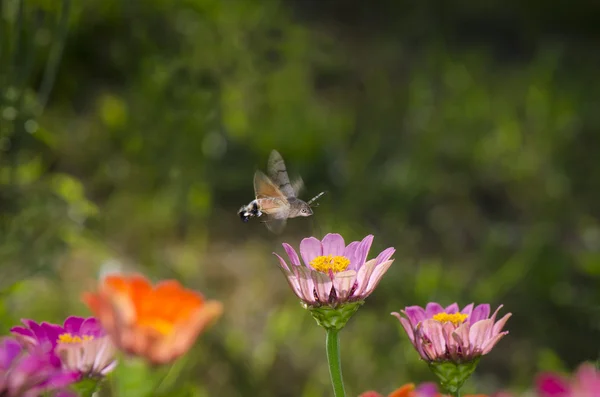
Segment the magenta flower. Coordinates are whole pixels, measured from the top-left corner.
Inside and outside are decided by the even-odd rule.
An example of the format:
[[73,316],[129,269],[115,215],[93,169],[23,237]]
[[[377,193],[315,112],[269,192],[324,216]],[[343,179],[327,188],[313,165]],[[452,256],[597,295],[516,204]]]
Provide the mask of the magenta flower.
[[584,362],[578,369],[571,380],[565,378],[556,374],[548,373],[543,373],[538,376],[536,380],[538,397],[597,397],[600,393],[600,371],[591,364]]
[[51,354],[39,349],[27,350],[15,339],[6,337],[0,340],[0,395],[8,397],[35,397],[44,392],[59,390],[77,381],[80,377],[79,372],[68,371],[62,368],[59,361],[54,360]]
[[117,363],[114,358],[116,350],[110,339],[96,319],[92,317],[85,319],[81,317],[71,316],[65,320],[63,326],[43,322],[39,324],[31,320],[22,320],[25,327],[13,327],[11,331],[23,344],[31,348],[37,348],[55,355],[65,369],[77,371],[84,376],[102,377],[114,369]]
[[367,261],[367,256],[373,240],[373,235],[368,235],[361,242],[355,241],[346,246],[343,237],[338,234],[327,234],[321,241],[313,237],[303,239],[300,244],[300,254],[305,264],[302,264],[295,250],[287,243],[282,243],[291,263],[290,267],[282,257],[274,253],[279,259],[281,267],[294,293],[305,303],[309,306],[319,306],[326,305],[334,307],[345,302],[361,301],[371,294],[392,263],[391,257],[396,249],[388,248],[382,252],[374,259]]
[[437,303],[428,303],[425,309],[418,306],[407,307],[400,313],[392,312],[399,320],[422,359],[428,362],[452,361],[458,363],[471,361],[490,352],[495,345],[508,331],[501,332],[511,313],[496,321],[496,316],[502,305],[490,316],[490,304],[480,304],[474,308],[474,304],[469,304],[461,311],[456,303],[444,308]]

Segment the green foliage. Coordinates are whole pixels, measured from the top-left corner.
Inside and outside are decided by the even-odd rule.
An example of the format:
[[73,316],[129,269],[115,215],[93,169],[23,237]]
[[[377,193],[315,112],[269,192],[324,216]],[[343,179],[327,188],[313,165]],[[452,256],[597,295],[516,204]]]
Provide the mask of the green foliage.
[[[538,369],[570,369],[581,361],[597,359],[597,336],[600,329],[600,230],[597,208],[600,192],[600,168],[596,156],[599,128],[596,42],[582,43],[569,37],[551,41],[531,27],[539,23],[534,15],[510,14],[519,38],[509,54],[497,53],[501,39],[483,38],[484,47],[457,34],[471,14],[486,21],[499,10],[456,5],[440,27],[433,11],[385,1],[347,26],[344,18],[363,13],[359,5],[349,6],[347,14],[294,1],[206,0],[125,2],[117,0],[57,1],[4,0],[0,22],[0,259],[0,328],[5,332],[22,317],[34,316],[37,320],[60,321],[68,314],[87,314],[78,297],[110,263],[159,278],[173,277],[225,303],[226,311],[218,326],[201,337],[181,368],[167,378],[159,393],[172,396],[327,396],[330,388],[321,332],[290,292],[271,252],[282,253],[281,240],[296,246],[304,236],[338,232],[351,241],[375,233],[374,251],[394,245],[397,259],[376,290],[344,330],[341,347],[348,396],[368,389],[389,390],[409,381],[433,380],[390,313],[411,304],[488,302],[514,314],[507,326],[511,333],[484,359],[463,391],[490,392],[500,387],[524,389]],[[252,199],[252,176],[274,147],[284,155],[290,174],[301,174],[306,184],[303,198],[327,189],[313,218],[291,220],[282,238],[270,235],[259,222],[241,224],[235,210]],[[129,388],[116,378],[101,394],[116,396],[152,393],[151,386]],[[133,382],[144,375],[125,365],[121,379]],[[468,37],[477,39],[487,31],[474,26]],[[558,10],[552,26],[563,20]]]

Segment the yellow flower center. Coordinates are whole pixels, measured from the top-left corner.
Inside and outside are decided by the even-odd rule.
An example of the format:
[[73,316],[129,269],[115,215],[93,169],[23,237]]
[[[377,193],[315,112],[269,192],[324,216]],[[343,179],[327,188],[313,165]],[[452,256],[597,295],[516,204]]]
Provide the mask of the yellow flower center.
[[462,323],[466,320],[468,316],[467,314],[459,313],[450,314],[446,313],[439,313],[433,316],[434,321],[435,320],[442,323],[450,322],[457,326]]
[[334,273],[340,272],[345,270],[350,264],[350,260],[343,256],[336,256],[328,255],[326,256],[319,256],[312,260],[309,264],[316,270],[325,273],[329,273],[330,269]]
[[78,336],[74,336],[69,333],[65,333],[58,336],[58,343],[62,343],[71,344],[80,343],[86,341],[90,341],[94,339],[95,338],[91,335],[85,335],[82,337]]

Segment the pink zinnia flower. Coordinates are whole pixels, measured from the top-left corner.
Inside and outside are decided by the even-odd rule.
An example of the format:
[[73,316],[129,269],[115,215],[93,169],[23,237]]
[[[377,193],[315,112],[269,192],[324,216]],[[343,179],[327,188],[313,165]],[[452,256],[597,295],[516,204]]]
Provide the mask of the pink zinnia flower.
[[595,397],[600,396],[600,371],[594,367],[594,365],[587,363],[583,363],[579,368],[571,380],[565,378],[556,374],[548,373],[544,373],[539,375],[536,380],[538,397]]
[[296,251],[287,243],[282,243],[291,263],[290,267],[282,257],[274,253],[279,259],[281,267],[294,293],[306,304],[311,307],[326,306],[334,307],[347,302],[361,301],[371,294],[393,261],[391,257],[396,250],[390,247],[381,252],[375,259],[367,260],[367,256],[373,240],[373,235],[368,235],[361,241],[354,241],[346,246],[343,237],[338,234],[327,234],[321,242],[316,237],[304,238],[300,244],[300,254],[304,263],[301,263]]
[[55,391],[76,382],[81,375],[77,372],[62,369],[60,364],[51,353],[39,349],[27,350],[15,339],[6,337],[0,340],[0,395],[10,397],[35,397],[46,391]]
[[480,304],[474,308],[474,304],[468,304],[461,312],[456,302],[445,308],[437,303],[428,303],[425,309],[418,306],[407,307],[400,313],[392,312],[399,320],[422,359],[429,362],[438,361],[468,362],[490,352],[495,345],[508,331],[501,332],[511,313],[496,321],[496,316],[502,305],[497,309],[490,318],[490,304]]
[[65,320],[63,326],[44,322],[39,324],[31,320],[22,320],[25,327],[14,327],[10,330],[22,343],[33,348],[39,348],[56,355],[60,358],[63,367],[70,370],[80,372],[83,376],[102,377],[111,372],[118,363],[114,358],[116,350],[113,344],[97,320],[92,317],[86,318],[71,316]]

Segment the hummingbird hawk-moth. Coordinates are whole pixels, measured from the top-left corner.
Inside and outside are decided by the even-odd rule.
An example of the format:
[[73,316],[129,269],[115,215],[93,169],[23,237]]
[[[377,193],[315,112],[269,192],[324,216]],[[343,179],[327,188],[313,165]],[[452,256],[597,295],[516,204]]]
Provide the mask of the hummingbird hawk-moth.
[[274,149],[269,156],[268,167],[269,177],[259,170],[255,171],[254,180],[255,199],[247,205],[241,207],[238,214],[243,222],[247,222],[251,217],[259,217],[265,214],[268,219],[264,222],[269,230],[277,234],[281,232],[285,226],[288,218],[301,217],[307,217],[313,215],[312,204],[326,192],[322,192],[307,202],[302,200],[297,197],[303,186],[302,178],[298,178],[290,183],[283,157]]

